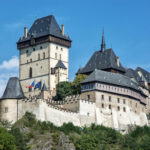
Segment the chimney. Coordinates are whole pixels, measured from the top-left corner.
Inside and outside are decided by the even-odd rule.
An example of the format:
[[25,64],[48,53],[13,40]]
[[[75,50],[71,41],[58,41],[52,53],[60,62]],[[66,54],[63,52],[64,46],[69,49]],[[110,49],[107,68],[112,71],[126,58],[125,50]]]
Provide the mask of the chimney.
[[24,27],[24,37],[27,38],[27,27]]
[[62,35],[64,35],[64,25],[62,23],[61,27]]
[[120,63],[118,55],[117,58],[117,66],[120,66]]

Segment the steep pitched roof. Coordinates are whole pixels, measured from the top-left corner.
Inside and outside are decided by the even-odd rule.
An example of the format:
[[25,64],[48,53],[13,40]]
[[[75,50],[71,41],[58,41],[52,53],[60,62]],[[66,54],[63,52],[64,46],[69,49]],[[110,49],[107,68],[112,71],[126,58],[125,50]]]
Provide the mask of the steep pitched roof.
[[83,81],[80,83],[82,84],[90,82],[94,82],[96,81],[110,84],[117,85],[124,87],[126,87],[134,89],[139,91],[140,90],[138,86],[135,82],[131,81],[130,78],[129,78],[126,76],[119,74],[108,72],[100,70],[95,69],[94,72],[93,72]]
[[40,90],[43,91],[47,91],[47,88],[44,82],[42,89]]
[[76,73],[88,73],[92,72],[96,69],[103,70],[112,68],[113,69],[119,70],[120,71],[125,72],[125,68],[120,64],[120,66],[117,65],[117,57],[112,49],[108,49],[104,51],[96,51],[92,56],[88,62],[85,66],[85,67],[79,70],[80,71]]
[[128,70],[127,68],[125,75],[130,78],[134,78],[135,82],[139,84],[141,83],[138,83],[142,80],[141,79],[137,72],[137,71],[134,70],[130,68]]
[[136,70],[137,72],[140,71],[143,75],[145,79],[146,79],[149,84],[150,82],[150,73],[142,68],[138,67]]
[[25,41],[30,39],[32,35],[35,38],[41,37],[43,36],[50,35],[60,38],[70,41],[72,40],[68,37],[70,36],[64,35],[63,36],[60,28],[56,21],[54,16],[52,15],[49,16],[45,16],[47,17],[40,18],[36,20],[35,20],[28,33],[28,37],[27,38],[21,37],[23,38],[20,38],[18,42],[20,42]]
[[22,87],[21,87],[19,79],[16,77],[11,77],[8,82],[6,88],[2,97],[0,98],[3,99],[19,99],[24,98],[24,94],[22,90]]
[[60,68],[67,69],[63,62],[60,60],[59,60],[55,67],[56,68]]

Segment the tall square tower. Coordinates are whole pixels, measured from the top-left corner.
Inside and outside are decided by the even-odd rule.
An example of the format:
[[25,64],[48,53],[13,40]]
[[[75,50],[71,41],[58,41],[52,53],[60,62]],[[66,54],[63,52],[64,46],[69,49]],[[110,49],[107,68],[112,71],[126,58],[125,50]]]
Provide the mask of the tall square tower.
[[64,81],[68,81],[69,56],[69,49],[71,46],[71,40],[68,36],[64,34],[64,26],[63,24],[61,30],[55,19],[53,15],[49,16],[45,17],[35,20],[29,31],[27,31],[27,27],[24,28],[24,36],[20,38],[18,42],[17,43],[17,47],[19,51],[20,59],[20,66],[19,70],[20,81],[23,91],[26,96],[37,94],[39,91],[32,88],[27,88],[25,87],[30,86],[33,81],[37,83],[41,81],[43,86],[44,83],[51,94],[56,91],[56,84],[59,82]]

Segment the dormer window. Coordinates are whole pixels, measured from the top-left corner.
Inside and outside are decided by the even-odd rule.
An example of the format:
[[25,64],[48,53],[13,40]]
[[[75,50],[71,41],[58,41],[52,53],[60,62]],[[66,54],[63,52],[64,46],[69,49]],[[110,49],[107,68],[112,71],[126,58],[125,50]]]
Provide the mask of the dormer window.
[[26,53],[28,53],[28,50],[26,50]]
[[41,47],[40,45],[40,49],[43,49],[42,45]]

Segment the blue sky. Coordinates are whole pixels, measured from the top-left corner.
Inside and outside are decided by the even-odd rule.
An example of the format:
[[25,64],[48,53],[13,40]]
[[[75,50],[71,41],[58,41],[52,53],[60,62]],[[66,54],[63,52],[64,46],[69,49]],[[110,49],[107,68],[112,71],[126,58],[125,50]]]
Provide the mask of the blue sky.
[[7,81],[10,76],[14,76],[18,75],[18,51],[16,47],[16,43],[19,37],[23,35],[23,30],[24,26],[30,27],[35,19],[52,14],[54,15],[59,25],[64,24],[65,26],[65,33],[69,35],[73,41],[70,50],[70,63],[69,74],[70,80],[74,80],[73,79],[78,68],[84,66],[95,50],[99,50],[101,42],[102,28],[104,27],[106,46],[107,48],[112,47],[116,54],[120,59],[121,63],[126,67],[130,67],[135,68],[138,66],[142,67],[149,71],[150,71],[150,61],[149,56],[150,46],[150,10],[149,8],[150,4],[150,0],[62,0],[6,0],[0,0],[0,49],[1,53],[0,58],[0,96],[3,91]]

